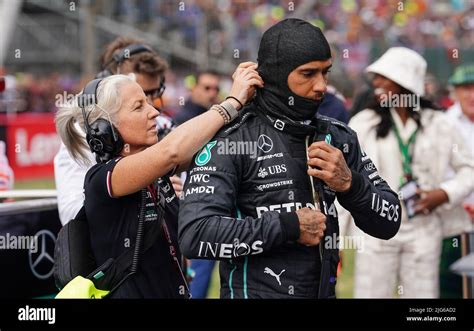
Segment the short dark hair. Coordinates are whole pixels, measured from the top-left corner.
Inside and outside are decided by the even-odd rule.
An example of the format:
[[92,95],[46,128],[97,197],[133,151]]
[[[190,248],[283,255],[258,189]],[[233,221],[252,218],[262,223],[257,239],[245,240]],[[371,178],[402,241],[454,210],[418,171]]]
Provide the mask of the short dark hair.
[[[154,52],[142,52],[132,55],[127,60],[132,61],[132,67],[134,72],[151,76],[163,76],[168,67],[167,62]],[[109,69],[113,74],[117,72],[118,63],[114,61],[113,56],[131,44],[147,44],[143,40],[131,37],[119,37],[106,45],[101,55],[100,60],[103,69]]]
[[210,75],[215,76],[219,78],[220,78],[220,74],[217,71],[209,69],[207,70],[198,71],[196,74],[196,84],[198,84],[199,80],[202,75]]

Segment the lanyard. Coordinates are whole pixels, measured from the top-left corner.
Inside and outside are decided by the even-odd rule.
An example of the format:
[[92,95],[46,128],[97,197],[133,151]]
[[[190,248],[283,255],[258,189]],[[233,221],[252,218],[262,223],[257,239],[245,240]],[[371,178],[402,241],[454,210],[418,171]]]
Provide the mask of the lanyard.
[[[186,288],[188,294],[188,298],[190,298],[190,291],[187,284],[186,277],[185,277],[179,261],[176,255],[176,249],[173,243],[167,226],[166,221],[164,214],[165,214],[163,207],[159,203],[157,197],[157,192],[155,192],[155,188],[153,184],[148,186],[148,190],[150,194],[156,209],[158,217],[160,217],[160,211],[163,218],[162,226],[164,231],[165,236],[169,246],[169,252],[172,258],[177,266],[178,270]],[[158,187],[156,191],[160,190],[158,185]]]
[[403,176],[401,180],[402,184],[407,181],[412,180],[413,176],[411,165],[412,161],[412,155],[410,152],[410,146],[415,142],[417,131],[418,133],[418,127],[411,135],[406,143],[404,143],[401,137],[396,125],[392,118],[392,124],[395,135],[396,136],[402,158]]

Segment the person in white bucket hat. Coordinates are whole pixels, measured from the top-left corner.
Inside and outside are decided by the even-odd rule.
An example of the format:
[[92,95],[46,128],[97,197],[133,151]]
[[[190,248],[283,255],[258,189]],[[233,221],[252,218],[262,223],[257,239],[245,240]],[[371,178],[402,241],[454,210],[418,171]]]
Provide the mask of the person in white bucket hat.
[[427,63],[418,53],[410,49],[403,47],[393,47],[388,50],[375,62],[366,68],[366,72],[381,75],[402,87],[421,97],[425,95],[424,86],[424,81],[426,73]]
[[[466,143],[458,133],[456,125],[443,112],[433,110],[434,106],[424,99],[424,81],[427,65],[426,61],[415,51],[402,47],[395,47],[390,49],[365,70],[373,75],[372,82],[375,92],[375,100],[371,106],[363,110],[351,119],[349,126],[357,132],[362,147],[372,160],[380,176],[386,179],[391,188],[398,189],[402,202],[401,229],[394,238],[384,241],[368,236],[361,232],[353,233],[364,237],[364,249],[356,252],[355,269],[355,297],[375,298],[404,297],[435,298],[439,296],[439,266],[442,238],[465,232],[467,224],[456,222],[450,216],[450,212],[461,204],[463,200],[474,188],[474,162],[470,156]],[[374,195],[371,208],[386,214],[386,202]],[[445,175],[447,167],[455,169],[455,176],[447,181]],[[351,216],[343,211],[347,220]]]

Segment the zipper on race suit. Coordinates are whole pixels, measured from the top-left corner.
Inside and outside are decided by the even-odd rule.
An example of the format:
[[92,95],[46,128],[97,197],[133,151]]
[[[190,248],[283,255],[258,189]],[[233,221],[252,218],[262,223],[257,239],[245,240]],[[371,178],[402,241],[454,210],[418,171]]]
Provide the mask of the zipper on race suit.
[[[322,209],[320,203],[320,198],[318,193],[315,189],[314,184],[314,179],[313,177],[308,175],[311,184],[312,196],[314,204],[317,210],[322,211]],[[306,152],[307,160],[309,160],[308,150],[309,146],[309,140],[310,136],[306,136],[305,142],[306,148]],[[322,245],[320,243],[319,247],[319,251],[322,264],[322,261],[323,253],[322,249]],[[310,168],[310,166],[307,167]]]
[[[310,180],[312,193],[312,196],[314,204],[319,211],[324,212],[320,203],[320,196],[316,190],[314,184],[314,179],[313,177],[308,175]],[[323,246],[321,242],[320,241],[319,247],[319,251],[321,267],[320,277],[319,282],[318,297],[320,297],[321,291],[322,277],[323,269]],[[308,150],[309,146],[309,142],[310,136],[308,135],[305,140],[307,161],[308,160],[309,160]],[[310,168],[309,164],[307,168]]]

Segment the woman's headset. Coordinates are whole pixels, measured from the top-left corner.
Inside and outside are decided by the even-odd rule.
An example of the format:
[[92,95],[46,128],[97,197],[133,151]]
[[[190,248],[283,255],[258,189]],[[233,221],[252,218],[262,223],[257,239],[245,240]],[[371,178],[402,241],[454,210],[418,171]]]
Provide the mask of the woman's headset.
[[84,119],[84,124],[86,132],[86,140],[90,148],[91,152],[95,153],[97,162],[106,162],[119,154],[122,150],[124,146],[124,141],[117,129],[114,126],[107,111],[103,110],[109,116],[108,120],[101,118],[99,118],[89,125],[88,119],[90,114],[90,111],[87,115],[85,108],[92,105],[97,105],[97,89],[102,79],[101,78],[90,81],[85,87],[82,94],[78,96],[78,104],[81,108]]

